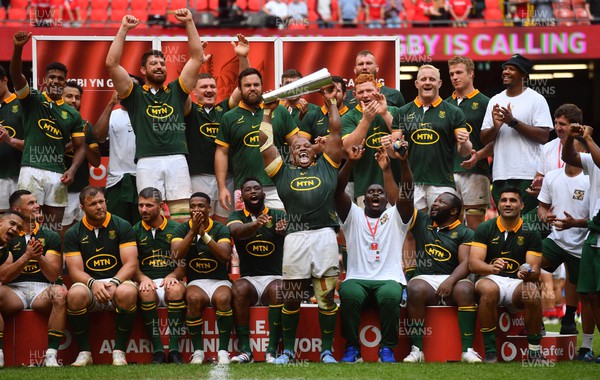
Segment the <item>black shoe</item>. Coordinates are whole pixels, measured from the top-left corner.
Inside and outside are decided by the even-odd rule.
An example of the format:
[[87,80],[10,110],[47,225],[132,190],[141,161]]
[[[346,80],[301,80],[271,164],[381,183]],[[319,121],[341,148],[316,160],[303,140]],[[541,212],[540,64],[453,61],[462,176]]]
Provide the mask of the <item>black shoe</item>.
[[594,362],[595,360],[594,354],[593,351],[588,348],[583,348],[583,347],[579,349],[578,354],[575,360],[579,361],[588,362]]
[[157,351],[159,352],[155,352],[152,357],[152,364],[162,364],[166,363],[165,353],[162,351]]
[[176,351],[169,351],[168,358],[168,362],[170,363],[179,364],[183,364],[184,362],[180,352]]
[[485,354],[484,363],[488,363],[492,364],[493,363],[497,363],[497,356],[496,352],[488,352]]
[[561,321],[561,325],[560,334],[563,335],[576,335],[579,333],[578,332],[574,318],[574,316],[568,317],[564,316]]

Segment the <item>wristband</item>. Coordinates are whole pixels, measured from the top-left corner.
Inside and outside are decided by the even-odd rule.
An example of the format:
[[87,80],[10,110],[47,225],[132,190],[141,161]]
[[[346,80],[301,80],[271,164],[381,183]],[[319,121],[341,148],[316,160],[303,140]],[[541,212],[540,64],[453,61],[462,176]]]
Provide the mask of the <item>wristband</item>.
[[113,283],[114,285],[118,286],[122,283],[117,277],[113,277],[109,282]]
[[517,127],[519,122],[515,117],[513,120],[513,121],[507,124],[509,127],[513,128],[513,129]]
[[268,116],[271,114],[271,109],[264,109],[264,114]]
[[209,242],[213,239],[205,232],[202,236],[201,238],[203,242],[207,245],[209,244]]
[[90,278],[87,282],[87,287],[90,289],[92,289],[93,284],[97,281],[93,278]]

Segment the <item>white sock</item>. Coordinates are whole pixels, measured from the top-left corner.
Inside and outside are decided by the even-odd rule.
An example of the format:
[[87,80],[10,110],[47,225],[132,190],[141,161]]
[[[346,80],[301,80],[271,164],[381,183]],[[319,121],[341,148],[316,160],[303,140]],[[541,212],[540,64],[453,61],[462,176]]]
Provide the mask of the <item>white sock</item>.
[[528,349],[531,351],[540,351],[541,349],[541,345],[537,344],[539,345],[528,344]]
[[592,346],[594,334],[586,334],[584,333],[582,337],[582,342],[581,347],[583,348],[592,349]]

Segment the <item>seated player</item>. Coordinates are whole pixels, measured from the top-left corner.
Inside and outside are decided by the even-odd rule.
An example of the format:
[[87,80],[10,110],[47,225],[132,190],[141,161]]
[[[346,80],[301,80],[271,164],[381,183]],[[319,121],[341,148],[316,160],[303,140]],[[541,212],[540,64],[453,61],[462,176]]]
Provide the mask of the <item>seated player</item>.
[[151,338],[154,352],[152,362],[156,364],[165,362],[164,348],[161,339],[157,306],[168,307],[167,324],[170,336],[168,362],[182,364],[183,360],[178,347],[185,309],[185,285],[172,273],[177,265],[171,258],[171,241],[175,235],[175,230],[180,224],[164,217],[161,212],[164,206],[164,201],[159,190],[155,188],[150,187],[144,189],[139,193],[138,200],[139,213],[142,219],[133,228],[137,240],[139,269],[135,277],[138,285],[141,314],[148,333]]
[[89,339],[89,313],[105,310],[116,310],[116,338],[113,353],[113,365],[127,365],[125,351],[135,321],[137,306],[137,286],[132,280],[138,269],[137,250],[134,232],[130,224],[123,219],[107,212],[104,194],[101,188],[88,186],[80,194],[80,203],[84,213],[84,218],[71,227],[65,235],[64,248],[67,268],[74,283],[67,293],[67,314],[74,337],[80,351],[73,366],[85,366],[93,363]]
[[13,314],[25,309],[29,309],[49,315],[48,326],[48,347],[45,355],[44,366],[51,367],[58,367],[57,352],[64,334],[66,319],[66,299],[67,289],[61,284],[55,284],[60,278],[63,270],[60,235],[46,227],[39,224],[41,217],[41,208],[33,194],[26,190],[18,190],[9,197],[9,204],[12,210],[20,212],[24,216],[26,221],[23,225],[23,230],[9,242],[8,247],[12,255],[5,263],[0,276],[0,309],[2,315],[0,319],[0,342],[4,325],[3,317]]
[[[240,343],[240,354],[230,359],[234,363],[248,363],[253,361],[249,338],[249,307],[256,305],[269,305],[269,345],[266,351],[266,363],[272,363],[275,358],[281,335],[281,317],[282,301],[280,295],[282,287],[282,269],[283,247],[286,226],[285,213],[280,210],[269,209],[264,205],[265,197],[261,182],[256,178],[249,178],[242,183],[241,196],[244,203],[244,209],[230,214],[228,225],[240,260],[240,268],[241,278],[236,281],[232,287],[234,316],[236,327],[236,333]],[[266,246],[266,250],[259,250]]]
[[217,325],[219,332],[218,364],[230,364],[228,348],[233,322],[233,314],[231,306],[231,283],[228,273],[228,263],[231,256],[232,248],[229,229],[224,225],[214,221],[209,217],[211,210],[211,198],[205,193],[198,192],[191,195],[189,202],[191,219],[177,228],[171,243],[171,249],[172,257],[177,260],[185,259],[185,266],[179,266],[175,272],[178,279],[187,278],[186,300],[188,308],[186,322],[194,349],[191,360],[191,364],[202,364],[204,360],[202,333],[202,310],[206,307],[213,306],[216,310]]
[[486,363],[497,363],[496,344],[496,326],[498,321],[497,306],[504,306],[513,311],[525,309],[525,327],[527,331],[528,351],[528,360],[535,362],[546,361],[541,351],[541,333],[542,319],[541,298],[538,279],[540,272],[542,244],[539,232],[525,227],[521,215],[524,205],[520,190],[516,187],[505,187],[500,193],[498,208],[500,215],[479,225],[475,232],[469,259],[469,270],[479,276],[475,285],[476,293],[479,297],[479,319],[484,341]]

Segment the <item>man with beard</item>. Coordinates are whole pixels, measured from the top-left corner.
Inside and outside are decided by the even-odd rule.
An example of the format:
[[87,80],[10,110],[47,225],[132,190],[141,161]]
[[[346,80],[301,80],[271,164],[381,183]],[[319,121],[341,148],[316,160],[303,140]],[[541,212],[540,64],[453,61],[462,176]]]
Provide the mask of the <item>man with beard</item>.
[[542,364],[547,362],[542,353],[540,344],[541,340],[542,312],[540,291],[538,285],[542,255],[542,240],[539,232],[526,228],[520,214],[524,206],[519,187],[508,187],[500,191],[498,207],[500,215],[479,225],[475,232],[469,258],[469,270],[478,276],[475,286],[476,293],[479,297],[479,320],[484,343],[486,363],[497,363],[496,344],[496,326],[498,322],[497,306],[505,306],[512,312],[524,309],[525,315],[525,327],[527,331],[528,350],[527,359],[534,363]]
[[[261,181],[266,196],[265,205],[270,208],[283,209],[283,205],[278,195],[272,180],[265,174],[260,155],[258,135],[258,129],[263,118],[262,87],[262,77],[259,71],[253,68],[248,68],[239,74],[238,87],[241,92],[242,100],[239,106],[223,115],[215,142],[217,146],[215,154],[215,173],[219,190],[219,200],[222,207],[227,211],[231,202],[231,194],[227,188],[226,181],[227,172],[230,155],[233,165],[234,183],[236,188],[240,188],[244,179],[248,177],[256,177]],[[279,151],[282,157],[288,157],[286,149],[294,143],[298,129],[286,108],[278,105],[273,112],[273,142]]]
[[[387,106],[385,97],[381,94],[373,75],[369,74],[361,74],[356,78],[354,91],[356,98],[360,103],[341,118],[342,127],[343,144],[346,150],[353,146],[362,145],[363,139],[366,151],[364,155],[356,164],[354,168],[354,195],[358,204],[362,206],[367,187],[373,184],[383,185],[383,174],[374,156],[377,150],[381,145],[381,138],[392,133],[392,121],[398,108],[391,106]],[[398,165],[394,162],[391,167],[396,179],[399,179]]]
[[[362,310],[369,304],[374,304],[379,312],[381,328],[381,339],[379,353],[380,363],[396,363],[393,350],[398,344],[400,305],[406,280],[403,273],[401,247],[413,219],[412,188],[412,173],[408,164],[406,150],[402,155],[394,152],[394,158],[400,158],[402,189],[400,193],[390,167],[390,160],[381,147],[375,155],[384,176],[385,188],[378,184],[373,184],[368,187],[365,196],[365,205],[364,210],[355,205],[344,191],[354,164],[366,150],[361,146],[353,146],[349,155],[349,159],[340,171],[335,196],[335,204],[338,215],[342,222],[342,229],[346,237],[348,257],[346,278],[339,289],[341,303],[340,318],[342,325],[342,334],[346,340],[346,351],[341,361],[348,363],[362,362],[360,350],[359,329]],[[394,207],[387,209],[388,195]],[[407,144],[404,140],[401,144],[406,148]]]
[[228,224],[240,261],[240,270],[241,278],[234,282],[232,291],[233,295],[233,305],[236,327],[236,333],[240,343],[240,354],[232,358],[232,362],[243,363],[248,363],[253,361],[249,338],[250,331],[249,324],[249,312],[250,306],[259,305],[269,305],[268,317],[269,325],[269,345],[266,350],[265,362],[270,363],[274,361],[281,335],[281,318],[282,302],[279,291],[282,287],[282,266],[283,246],[286,226],[285,213],[280,210],[269,209],[264,204],[265,195],[261,184],[257,178],[247,178],[241,186],[241,196],[244,203],[244,209],[230,214]]
[[[89,185],[89,172],[88,163],[95,167],[99,166],[101,162],[101,155],[99,147],[93,136],[93,126],[86,120],[84,120],[84,130],[86,146],[85,159],[77,171],[73,182],[68,187],[68,203],[63,216],[62,223],[61,236],[63,236],[67,229],[75,222],[81,220],[83,213],[79,206],[79,194],[82,189]],[[63,101],[78,111],[79,111],[81,106],[81,100],[83,93],[83,88],[75,81],[68,81],[63,91]],[[73,157],[72,144],[67,144],[65,158],[67,166],[71,164]]]
[[[371,74],[376,80],[379,69],[373,53],[368,50],[362,50],[357,54],[355,63],[354,72],[357,77],[361,74]],[[383,85],[377,81],[376,84],[380,91],[385,97],[388,106],[402,107],[405,103],[405,100],[400,91]],[[351,109],[361,104],[360,101],[355,98],[355,91],[348,90],[345,95],[345,104]]]
[[[494,141],[494,162],[492,170],[493,185],[492,190],[492,197],[497,205],[499,200],[499,191],[506,186],[516,186],[523,192],[529,187],[535,175],[541,152],[542,147],[547,141],[552,124],[552,120],[547,102],[543,96],[527,86],[528,77],[533,65],[531,61],[519,54],[515,54],[507,61],[502,64],[502,80],[507,89],[490,99],[481,130],[481,140],[484,145]],[[533,210],[537,205],[537,200],[534,196],[524,193],[523,200],[525,205],[523,214]]]
[[[215,166],[214,162],[216,146],[215,141],[219,128],[222,116],[231,109],[236,107],[241,99],[240,91],[237,87],[230,96],[217,104],[217,87],[216,80],[210,73],[200,73],[193,91],[196,97],[196,102],[192,103],[191,96],[186,103],[185,115],[187,144],[189,149],[187,160],[190,172],[192,188],[192,192],[203,192],[209,195],[213,203],[210,208],[214,214],[210,216],[223,223],[228,219],[229,211],[220,206],[218,195],[218,188],[215,175]],[[237,34],[238,42],[232,42],[239,61],[239,71],[241,72],[249,67],[248,56],[250,50],[248,41],[243,35]],[[228,173],[226,181],[228,190],[233,193],[233,177]]]
[[233,312],[231,306],[231,283],[228,272],[228,263],[231,257],[232,247],[229,229],[224,225],[209,218],[211,199],[206,193],[193,193],[189,201],[189,206],[191,219],[177,228],[171,244],[171,256],[178,261],[184,259],[185,265],[179,265],[174,274],[180,280],[187,279],[186,299],[188,307],[186,321],[194,351],[191,360],[191,364],[203,364],[204,358],[202,331],[202,310],[206,307],[215,307],[217,326],[219,333],[218,364],[230,364],[228,348],[233,324]]
[[159,328],[160,324],[157,306],[168,307],[167,324],[170,336],[168,362],[180,364],[184,362],[178,348],[185,309],[185,303],[184,299],[185,289],[184,285],[178,280],[173,272],[177,265],[171,258],[171,242],[179,223],[167,219],[161,214],[164,204],[160,191],[151,187],[142,190],[139,194],[138,201],[139,212],[142,220],[133,226],[137,244],[139,268],[136,274],[135,279],[138,284],[141,314],[148,333],[151,339],[154,352],[152,362],[156,364],[165,363],[165,356]]
[[74,283],[69,290],[67,296],[67,315],[76,341],[80,351],[73,366],[86,366],[93,363],[89,340],[89,313],[105,310],[115,310],[117,314],[116,323],[116,337],[113,353],[113,365],[127,365],[125,353],[131,332],[135,321],[137,306],[137,286],[132,280],[138,269],[137,250],[135,236],[131,226],[128,222],[107,212],[104,195],[101,188],[88,186],[80,194],[80,202],[85,217],[68,230],[64,239],[64,249],[67,268]]
[[[85,138],[81,116],[76,110],[65,104],[62,96],[66,81],[67,69],[62,63],[52,62],[46,68],[46,74],[43,80],[47,91],[39,92],[30,88],[22,71],[22,53],[24,45],[28,42],[32,34],[25,32],[17,32],[13,38],[14,48],[10,68],[10,72],[14,87],[23,109],[24,146],[17,188],[31,190],[42,207],[45,224],[55,231],[60,231],[64,210],[68,203],[67,186],[73,182],[75,175],[85,158]],[[65,168],[65,146],[72,140],[74,154],[72,163],[69,168]]]
[[24,216],[26,221],[23,225],[23,230],[9,242],[8,248],[12,254],[5,263],[0,273],[0,301],[2,317],[0,317],[0,349],[4,322],[2,318],[19,312],[25,309],[29,309],[49,315],[48,326],[48,344],[43,366],[50,367],[58,367],[57,352],[64,334],[66,319],[66,297],[67,291],[64,286],[52,283],[59,279],[63,268],[62,263],[61,242],[59,234],[39,224],[37,220],[41,219],[40,208],[36,201],[35,196],[26,190],[19,190],[11,194],[9,202],[12,210],[19,212]]
[[185,134],[184,107],[187,97],[196,84],[198,71],[206,58],[203,53],[203,46],[189,10],[184,8],[173,11],[175,18],[185,26],[190,50],[190,56],[177,79],[165,86],[167,74],[164,54],[160,51],[151,50],[142,55],[140,71],[147,83],[143,87],[135,84],[127,72],[119,63],[128,31],[139,25],[139,20],[129,15],[123,17],[122,23],[106,57],[106,67],[123,104],[128,111],[136,137],[136,148],[137,170],[136,182],[137,188],[156,187],[165,195],[173,220],[184,221],[188,218],[187,201],[192,192],[189,170],[185,156],[188,152]]
[[282,272],[283,276],[283,297],[282,322],[284,346],[283,354],[274,360],[273,364],[286,365],[294,356],[296,333],[300,315],[300,305],[309,281],[311,278],[318,305],[322,340],[321,363],[337,363],[331,352],[336,321],[337,306],[334,301],[334,294],[339,272],[338,249],[336,232],[339,228],[334,205],[334,194],[337,182],[337,173],[342,158],[341,129],[340,118],[336,102],[337,87],[331,86],[321,91],[329,114],[330,133],[326,141],[323,154],[317,159],[311,143],[305,137],[298,137],[292,144],[292,164],[285,164],[273,143],[273,127],[271,123],[271,113],[278,106],[275,102],[265,105],[263,120],[260,124],[259,142],[266,174],[273,179],[286,210],[288,218],[287,231],[284,247]]

